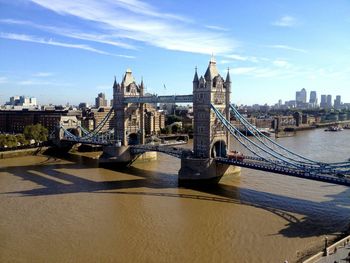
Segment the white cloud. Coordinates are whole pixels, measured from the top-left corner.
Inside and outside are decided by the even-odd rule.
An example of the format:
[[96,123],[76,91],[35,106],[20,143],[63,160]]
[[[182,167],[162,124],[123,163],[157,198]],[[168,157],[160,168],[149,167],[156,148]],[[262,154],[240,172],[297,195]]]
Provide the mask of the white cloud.
[[229,29],[224,27],[213,25],[206,25],[205,27],[209,29],[211,29],[219,31],[229,31]]
[[35,73],[31,76],[36,77],[45,77],[43,78],[48,77],[55,75],[51,72],[39,72]]
[[28,26],[48,32],[59,35],[71,38],[85,40],[100,43],[106,44],[119,47],[126,49],[136,49],[136,47],[128,43],[113,39],[113,36],[110,34],[105,35],[103,34],[87,32],[82,32],[75,29],[54,26],[42,25],[37,24],[30,21],[23,20],[7,19],[0,19],[0,23],[20,25]]
[[45,39],[43,38],[30,35],[12,33],[8,33],[0,32],[0,38],[15,40],[29,42],[44,44],[69,48],[80,49],[100,54],[113,56],[129,58],[134,58],[133,56],[123,55],[113,54],[97,49],[94,48],[84,44],[74,44],[61,42],[50,39]]
[[230,55],[225,55],[224,57],[232,60],[243,61],[245,61],[257,63],[260,60],[257,57],[253,56],[244,56],[236,54],[228,54]]
[[276,21],[273,22],[272,25],[282,27],[293,27],[297,25],[298,23],[297,19],[294,17],[288,15],[284,15],[286,16],[283,16]]
[[8,82],[8,78],[6,77],[0,76],[0,84],[3,84]]
[[35,79],[29,79],[25,80],[22,80],[15,83],[16,84],[22,86],[59,86],[57,87],[64,86],[72,86],[72,84],[68,83],[60,83],[55,81],[49,80],[51,81],[47,80],[46,81]]
[[278,49],[282,49],[292,51],[304,53],[308,53],[307,52],[305,49],[297,48],[291,46],[285,45],[276,44],[274,45],[267,45],[267,47],[272,48]]
[[276,60],[275,60],[271,63],[274,63],[272,64],[278,67],[286,68],[290,66],[290,63],[284,60],[280,60],[278,59]]
[[[190,19],[158,10],[150,5],[136,0],[99,1],[95,0],[78,1],[62,0],[50,1],[52,0],[30,0],[43,7],[62,15],[70,15],[94,23],[94,27],[98,27],[103,35],[109,35],[115,39],[130,41],[140,42],[165,49],[198,53],[209,54],[213,52],[217,54],[230,53],[236,47],[237,43],[220,32],[213,31],[193,23]],[[102,39],[105,42],[110,40]],[[82,37],[81,33],[78,37]]]

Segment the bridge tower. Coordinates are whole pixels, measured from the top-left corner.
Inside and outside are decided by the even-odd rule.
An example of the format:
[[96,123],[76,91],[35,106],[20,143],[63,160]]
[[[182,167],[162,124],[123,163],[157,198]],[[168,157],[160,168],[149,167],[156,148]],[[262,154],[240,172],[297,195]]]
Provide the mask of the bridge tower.
[[227,72],[226,80],[223,79],[218,72],[215,59],[212,57],[210,61],[204,77],[202,75],[198,80],[197,70],[196,70],[193,82],[193,100],[194,122],[194,140],[193,144],[194,155],[199,158],[213,158],[217,156],[225,156],[227,148],[229,144],[229,134],[211,110],[211,103],[224,114],[229,121],[230,116],[230,112],[229,108],[231,84],[229,72]]
[[135,80],[130,69],[127,69],[122,81],[120,84],[114,81],[113,90],[113,106],[116,120],[115,133],[116,140],[120,140],[122,146],[126,146],[134,144],[144,144],[144,105],[142,104],[140,105],[136,103],[124,103],[124,97],[138,97],[143,96],[144,88],[143,81],[138,85]]
[[229,134],[211,110],[211,103],[229,120],[230,118],[230,109],[229,105],[230,101],[231,83],[229,70],[225,80],[219,73],[213,56],[204,75],[199,78],[196,68],[193,83],[193,96],[194,128],[193,147],[194,156],[190,158],[183,158],[181,162],[181,168],[179,172],[179,180],[188,180],[219,179],[229,168],[229,166],[216,163],[214,158],[220,156],[225,156],[229,146]]

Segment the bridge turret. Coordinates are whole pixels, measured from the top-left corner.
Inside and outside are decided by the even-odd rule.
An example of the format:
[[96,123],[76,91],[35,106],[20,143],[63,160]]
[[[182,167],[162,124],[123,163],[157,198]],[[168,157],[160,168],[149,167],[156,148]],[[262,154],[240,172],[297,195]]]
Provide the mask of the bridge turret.
[[121,145],[127,146],[131,143],[136,144],[143,141],[144,128],[143,121],[143,107],[136,103],[125,103],[125,98],[130,97],[136,97],[143,96],[144,90],[144,85],[142,80],[140,85],[137,84],[133,75],[131,69],[127,69],[123,77],[121,84],[119,84],[115,81],[113,87],[113,96],[114,102],[115,120],[116,124],[115,133],[116,138],[121,141]]
[[230,85],[230,78],[228,74],[225,81],[218,71],[214,57],[212,57],[204,76],[201,76],[197,82],[197,72],[195,72],[195,77],[193,81],[193,102],[194,124],[193,148],[194,156],[186,158],[182,158],[181,163],[181,168],[179,172],[179,179],[183,181],[207,180],[210,179],[218,180],[224,173],[235,173],[228,165],[222,165],[216,162],[216,157],[225,157],[229,143],[229,134],[224,127],[221,122],[211,110],[211,104],[225,116],[229,119]]
[[[216,108],[217,108],[226,115],[226,109],[229,109],[229,100],[226,99],[228,86],[217,70],[215,58],[213,56],[210,61],[204,77],[201,77],[197,83],[193,80],[193,98],[194,120],[194,140],[193,144],[195,156],[199,158],[211,158],[220,155],[225,155],[226,152],[228,136],[220,123],[211,112],[211,104],[214,104]],[[195,77],[197,73],[195,72]]]
[[197,72],[197,66],[195,69],[195,73],[193,81],[193,84],[198,84],[199,82],[199,80]]

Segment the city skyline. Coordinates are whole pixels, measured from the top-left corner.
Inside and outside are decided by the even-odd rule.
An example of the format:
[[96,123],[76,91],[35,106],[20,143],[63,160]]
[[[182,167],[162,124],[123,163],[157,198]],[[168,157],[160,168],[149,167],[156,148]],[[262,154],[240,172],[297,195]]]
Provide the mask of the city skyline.
[[216,1],[216,8],[207,4],[198,5],[193,1],[178,3],[167,1],[101,1],[71,2],[62,0],[51,2],[46,0],[20,1],[7,2],[0,0],[1,7],[0,14],[0,40],[2,61],[0,65],[0,104],[5,103],[9,97],[22,94],[35,97],[42,103],[64,104],[68,102],[77,105],[81,102],[93,103],[97,93],[104,92],[107,98],[111,98],[114,75],[120,81],[127,68],[131,68],[138,84],[143,77],[148,93],[167,94],[192,94],[192,79],[196,65],[199,75],[203,75],[211,55],[215,55],[221,75],[225,77],[226,69],[230,68],[232,83],[231,101],[237,104],[273,104],[280,99],[287,101],[294,97],[295,91],[303,88],[316,91],[319,99],[321,94],[341,95],[344,102],[350,102],[350,65],[346,55],[350,50],[347,34],[350,26],[350,4],[346,1],[313,1],[305,2],[285,1],[279,4],[272,1],[246,3],[239,1],[230,2]]

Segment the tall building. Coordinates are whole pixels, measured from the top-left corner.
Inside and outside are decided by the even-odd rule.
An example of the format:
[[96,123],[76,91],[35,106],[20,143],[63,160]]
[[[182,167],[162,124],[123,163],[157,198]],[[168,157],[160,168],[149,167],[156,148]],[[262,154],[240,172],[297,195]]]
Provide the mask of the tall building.
[[340,109],[341,107],[341,96],[339,95],[337,95],[335,100],[334,101],[334,108],[336,109]]
[[327,96],[325,95],[321,95],[321,99],[320,106],[322,108],[327,108]]
[[107,107],[107,101],[105,97],[105,94],[103,93],[99,93],[95,100],[95,104],[96,108],[103,107]]
[[12,106],[17,106],[21,107],[26,108],[36,107],[37,105],[37,99],[33,97],[17,96],[12,96],[14,97],[10,97],[10,101],[5,104]]
[[310,97],[309,102],[312,104],[317,104],[317,95],[316,91],[311,91],[310,93]]
[[301,91],[297,91],[296,94],[296,100],[298,104],[298,102],[301,103],[306,103],[307,94],[305,89],[304,87]]
[[332,108],[333,104],[332,103],[332,95],[327,95],[327,108]]

